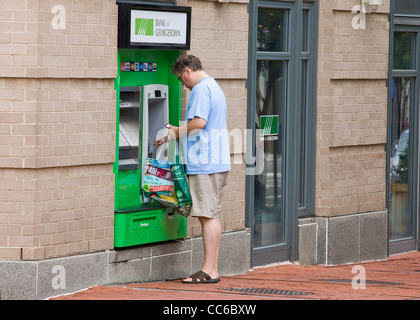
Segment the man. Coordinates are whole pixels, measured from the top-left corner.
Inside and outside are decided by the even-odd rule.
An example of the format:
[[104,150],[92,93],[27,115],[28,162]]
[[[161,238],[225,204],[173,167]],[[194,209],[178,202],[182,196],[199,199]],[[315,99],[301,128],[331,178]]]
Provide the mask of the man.
[[[169,142],[177,137],[183,139],[184,153],[186,168],[189,179],[190,189],[193,202],[190,216],[198,217],[202,227],[204,250],[204,262],[201,270],[182,281],[186,283],[215,283],[220,281],[217,268],[221,230],[221,226],[219,218],[222,198],[226,187],[228,172],[231,168],[229,146],[226,121],[227,115],[227,106],[225,96],[216,81],[203,70],[200,60],[192,55],[183,55],[175,61],[171,71],[178,76],[178,78],[191,92],[186,113],[186,124],[180,127],[170,126]],[[161,145],[166,139],[161,138],[155,141],[155,145]]]

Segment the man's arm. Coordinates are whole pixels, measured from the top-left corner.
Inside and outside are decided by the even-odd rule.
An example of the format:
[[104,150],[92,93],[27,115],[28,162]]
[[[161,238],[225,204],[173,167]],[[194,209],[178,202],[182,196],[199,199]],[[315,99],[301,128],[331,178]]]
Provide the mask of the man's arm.
[[169,130],[169,135],[167,140],[165,141],[165,137],[161,137],[156,140],[153,145],[158,146],[164,143],[165,142],[168,142],[184,136],[189,134],[192,131],[197,131],[201,130],[206,126],[207,122],[207,121],[199,117],[195,117],[182,126],[181,127],[171,126]]

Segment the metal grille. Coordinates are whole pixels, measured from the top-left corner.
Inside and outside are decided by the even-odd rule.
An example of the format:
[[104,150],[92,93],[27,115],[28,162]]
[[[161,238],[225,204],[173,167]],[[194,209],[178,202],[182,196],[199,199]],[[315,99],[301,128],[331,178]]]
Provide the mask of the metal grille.
[[277,289],[259,288],[225,288],[221,290],[232,292],[243,293],[252,294],[256,294],[277,295],[284,295],[293,296],[311,295],[314,293],[303,292],[288,290]]

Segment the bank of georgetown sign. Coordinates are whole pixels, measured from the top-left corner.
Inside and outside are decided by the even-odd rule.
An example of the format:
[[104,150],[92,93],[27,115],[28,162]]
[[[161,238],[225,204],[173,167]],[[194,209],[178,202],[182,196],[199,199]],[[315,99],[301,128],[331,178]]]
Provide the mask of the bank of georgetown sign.
[[187,14],[182,12],[170,12],[143,10],[131,10],[131,22],[130,41],[131,43],[154,44],[164,44],[185,45],[187,42]]

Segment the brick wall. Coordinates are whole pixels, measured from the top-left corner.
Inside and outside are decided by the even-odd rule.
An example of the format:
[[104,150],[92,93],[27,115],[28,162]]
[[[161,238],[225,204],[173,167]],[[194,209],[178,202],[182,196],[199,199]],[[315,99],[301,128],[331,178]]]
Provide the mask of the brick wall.
[[[52,12],[57,3],[51,0],[43,1],[7,0],[0,3],[0,86],[2,94],[0,98],[0,203],[0,260],[35,260],[108,249],[113,247],[113,220],[114,176],[112,170],[115,147],[115,104],[114,79],[117,74],[117,7],[114,0],[62,0],[56,9],[61,10]],[[235,0],[226,5],[215,1],[182,1],[176,4],[192,6],[192,53],[200,57],[208,72],[218,80],[226,95],[229,108],[228,123],[229,129],[245,130],[246,118],[246,96],[248,15],[246,11],[247,0]],[[232,150],[232,169],[222,208],[222,231],[244,229],[245,208],[244,199],[245,180],[242,150]],[[198,220],[191,219],[189,223],[189,235],[201,235]],[[56,18],[61,14],[65,14],[65,21]],[[185,91],[184,100],[188,98]]]
[[[178,0],[177,5],[192,6],[192,24],[191,47],[190,53],[199,57],[206,72],[211,76],[215,77],[225,94],[228,107],[228,131],[237,130],[242,133],[243,139],[246,126],[247,106],[247,92],[245,86],[245,81],[247,77],[248,51],[248,17],[247,8],[248,0],[232,0],[228,3],[222,3],[212,0]],[[244,147],[234,150],[234,141],[232,137],[231,141],[231,155],[232,169],[229,174],[227,189],[222,203],[221,222],[223,232],[245,229],[245,170],[243,154]],[[194,236],[201,235],[201,227],[197,218],[189,218],[188,227],[188,236]],[[180,119],[184,119],[186,105],[189,95],[188,89],[183,89],[183,108]]]
[[[113,243],[113,209],[114,187],[113,163],[115,159],[115,104],[114,79],[117,74],[117,7],[114,0],[101,1],[64,0],[59,3],[61,11],[51,12],[58,2],[46,1],[5,0],[0,3],[0,108],[1,114],[0,127],[0,259],[15,260],[27,260],[48,258],[109,249]],[[65,20],[56,20],[56,25],[51,24],[59,13],[65,14]],[[64,28],[56,28],[57,23]]]
[[0,167],[27,168],[49,167],[113,162],[115,149],[112,143],[115,139],[115,93],[113,89],[113,79],[91,79],[3,78],[0,82],[2,93],[0,97],[0,107],[2,114],[0,121],[0,143],[1,147],[0,160]]
[[352,12],[361,1],[353,0],[334,1],[330,0],[320,0],[319,25],[318,62],[316,168],[316,196],[315,211],[318,216],[332,216],[381,210],[385,208],[385,177],[386,155],[383,147],[386,141],[387,93],[386,83],[388,66],[389,29],[388,22],[389,0],[385,0],[375,13],[366,14],[366,29],[353,27],[352,22],[360,23],[356,17],[359,12]]
[[114,231],[113,227],[114,193],[114,177],[110,173],[110,167],[106,165],[88,165],[84,166],[71,166],[64,168],[51,168],[39,170],[35,196],[36,196],[35,245],[40,250],[23,250],[23,258],[36,259],[70,255],[76,253],[90,252],[108,249],[113,247]]
[[22,247],[34,248],[34,229],[36,212],[35,211],[35,201],[36,197],[35,192],[37,177],[35,170],[10,169],[2,168],[0,170],[0,259],[16,260],[22,259]]
[[[7,77],[29,77],[36,78],[40,77],[59,78],[115,78],[115,66],[109,63],[109,59],[116,56],[117,34],[117,18],[115,1],[109,0],[103,1],[63,0],[59,2],[51,0],[36,1],[16,0],[4,0],[0,5],[0,42],[2,46],[0,53],[0,76]],[[56,5],[65,10],[66,19],[62,29],[55,29],[52,24],[55,17],[64,11],[51,12]],[[64,20],[56,20],[59,25]]]
[[[0,110],[2,114],[0,127],[0,259],[39,259],[108,249],[112,248],[114,180],[112,171],[115,143],[115,97],[113,80],[117,74],[117,7],[114,0],[64,0],[59,3],[66,12],[66,28],[55,30],[51,23],[58,13],[51,13],[56,1],[5,0],[0,3]],[[366,16],[366,29],[354,29],[351,24],[356,14],[351,10],[361,2],[357,0],[320,0],[318,60],[316,174],[316,214],[321,217],[379,210],[385,208],[385,190],[386,86],[388,55],[388,24],[389,0],[375,12]],[[179,0],[176,4],[192,6],[192,44],[190,52],[200,57],[207,72],[216,78],[224,91],[228,102],[228,128],[242,131],[246,126],[246,91],[248,36],[247,0],[232,0],[228,3],[220,3],[214,0]],[[242,151],[232,150],[232,169],[222,207],[221,223],[224,232],[243,229],[245,225],[245,174]],[[188,234],[192,236],[202,234],[198,221],[190,218]],[[183,91],[183,103],[185,107],[189,92]]]

